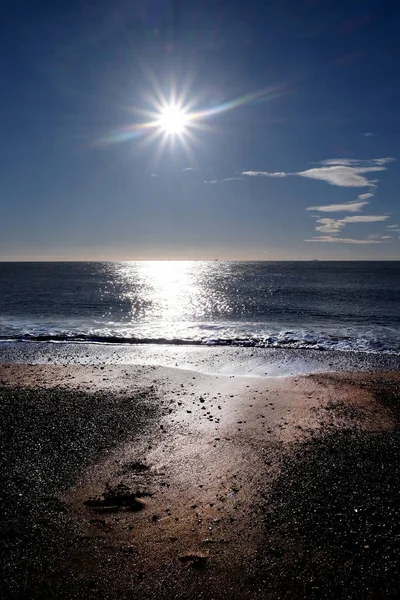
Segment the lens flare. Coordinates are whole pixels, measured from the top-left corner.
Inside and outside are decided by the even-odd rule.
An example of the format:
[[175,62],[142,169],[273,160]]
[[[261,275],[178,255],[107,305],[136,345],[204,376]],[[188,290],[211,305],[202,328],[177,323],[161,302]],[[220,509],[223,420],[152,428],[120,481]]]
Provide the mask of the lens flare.
[[169,99],[163,95],[157,83],[152,83],[156,91],[153,96],[148,95],[147,100],[154,110],[138,111],[149,120],[136,124],[128,125],[112,132],[98,142],[106,145],[143,137],[149,142],[161,137],[163,146],[168,141],[172,142],[177,137],[182,144],[187,143],[195,128],[202,129],[206,128],[205,122],[215,116],[238,108],[245,105],[251,105],[275,99],[291,91],[287,85],[277,85],[255,92],[251,93],[203,110],[195,109],[196,101],[187,102],[188,90],[179,97],[175,92],[171,94]]

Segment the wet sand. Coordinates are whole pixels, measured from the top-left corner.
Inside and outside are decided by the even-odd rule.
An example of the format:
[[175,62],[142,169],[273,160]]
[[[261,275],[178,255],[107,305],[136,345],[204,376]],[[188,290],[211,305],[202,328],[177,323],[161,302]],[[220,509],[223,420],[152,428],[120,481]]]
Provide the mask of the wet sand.
[[120,365],[0,365],[2,472],[1,501],[6,513],[2,525],[2,598],[197,598],[205,600],[231,598],[395,598],[400,590],[398,567],[400,529],[397,505],[400,468],[399,402],[400,374],[395,372],[317,374],[305,377],[266,378],[213,375],[167,367]]

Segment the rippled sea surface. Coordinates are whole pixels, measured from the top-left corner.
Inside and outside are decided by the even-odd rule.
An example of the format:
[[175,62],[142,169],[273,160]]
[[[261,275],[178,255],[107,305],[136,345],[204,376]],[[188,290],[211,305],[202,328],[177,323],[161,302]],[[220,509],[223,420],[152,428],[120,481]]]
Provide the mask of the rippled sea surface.
[[259,346],[373,351],[378,352],[400,352],[400,262],[170,262],[69,263],[0,263],[0,340],[72,340],[135,343],[187,343],[249,345]]

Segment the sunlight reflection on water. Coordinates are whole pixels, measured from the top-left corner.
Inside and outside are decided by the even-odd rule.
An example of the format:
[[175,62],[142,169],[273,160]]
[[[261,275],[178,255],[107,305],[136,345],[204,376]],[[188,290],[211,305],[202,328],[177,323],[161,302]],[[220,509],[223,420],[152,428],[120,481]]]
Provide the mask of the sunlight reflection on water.
[[223,289],[215,289],[215,271],[209,263],[187,261],[171,262],[159,261],[153,262],[119,263],[115,265],[116,275],[122,283],[124,298],[131,303],[131,319],[135,320],[139,317],[150,319],[156,318],[164,323],[209,318],[221,312],[229,312],[229,304],[228,299]]

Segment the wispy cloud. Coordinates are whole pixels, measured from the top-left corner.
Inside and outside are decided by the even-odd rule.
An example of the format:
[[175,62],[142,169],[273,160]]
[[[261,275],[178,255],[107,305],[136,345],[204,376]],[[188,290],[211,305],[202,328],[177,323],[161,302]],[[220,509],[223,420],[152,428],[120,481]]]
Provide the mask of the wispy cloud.
[[[387,165],[396,159],[387,156],[383,158],[369,159],[365,160],[341,158],[329,159],[322,161],[318,164],[323,166],[306,170],[297,174],[301,176],[324,181],[332,185],[344,187],[376,187],[376,181],[368,179],[365,175],[369,173],[383,171],[387,169]],[[366,199],[373,196],[371,191],[369,196],[362,194],[362,199]]]
[[317,236],[310,239],[303,240],[306,242],[314,242],[333,243],[337,243],[358,244],[362,245],[373,244],[378,244],[382,243],[382,240],[370,239],[364,239],[342,238],[334,236],[324,235],[326,236]]
[[369,192],[367,193],[359,194],[358,197],[359,200],[367,200],[375,195],[371,192]]
[[210,181],[205,180],[204,183],[209,184],[214,184],[228,182],[232,181],[243,180],[243,178],[241,177],[228,177],[230,178],[225,178],[221,180],[208,180]]
[[186,167],[188,168],[183,168],[182,171],[195,171],[195,169],[191,167]]
[[321,161],[317,163],[325,166],[332,166],[336,165],[358,167],[381,166],[386,165],[390,163],[395,161],[395,158],[389,157],[383,157],[385,158],[367,159],[352,159],[342,158],[328,159]]
[[242,171],[242,175],[254,177],[265,177],[280,178],[292,176],[297,176],[324,181],[332,185],[343,187],[376,187],[376,180],[370,180],[365,175],[372,172],[378,172],[386,170],[388,164],[394,160],[393,158],[380,158],[367,160],[349,159],[340,158],[336,159],[328,159],[319,163],[320,166],[298,172],[279,172],[257,171]]
[[334,166],[308,169],[308,170],[296,173],[298,176],[324,181],[332,185],[343,187],[375,187],[375,182],[364,176],[364,174],[372,172],[384,171],[388,167],[382,166],[356,167],[339,166]]
[[[374,195],[372,189],[376,187],[376,180],[370,180],[364,175],[373,172],[387,170],[387,165],[394,161],[391,157],[365,160],[353,159],[329,159],[322,162],[320,168],[309,170],[315,178],[324,180],[331,184],[346,187],[370,187],[370,191],[358,195],[358,201],[335,206],[339,209],[349,212],[360,212]],[[355,215],[345,217],[341,219],[321,218],[316,218],[316,231],[325,235],[315,237],[307,241],[318,241],[331,243],[335,241],[350,244],[364,244],[381,243],[391,237],[387,235],[373,234],[366,239],[345,238],[339,237],[346,224],[383,222],[390,218],[386,215]],[[332,212],[325,207],[325,212]],[[330,209],[336,205],[329,205]]]
[[153,173],[149,176],[152,178],[158,178],[159,176],[158,174],[154,173]]
[[362,135],[364,135],[364,137],[374,137],[374,134],[371,132],[366,132]]
[[[350,202],[313,206],[309,206],[305,210],[323,213],[345,212],[352,213],[360,213],[369,204],[369,200],[374,196],[374,191],[379,180],[369,178],[368,174],[386,171],[388,167],[395,159],[391,157],[368,159],[338,158],[327,159],[313,164],[317,165],[303,171],[292,172],[248,171],[241,172],[242,176],[253,177],[282,178],[289,177],[301,177],[323,181],[334,186],[350,188],[370,188],[367,192],[358,195],[358,200]],[[339,237],[344,227],[349,224],[360,223],[374,223],[386,221],[390,216],[384,215],[368,215],[358,214],[338,219],[316,215],[316,231],[322,234],[304,241],[313,242],[359,244],[372,244],[381,243],[389,239],[391,235],[371,234],[367,239],[362,239]],[[400,232],[400,226],[390,226],[390,232]]]
[[387,225],[387,229],[395,229],[400,227],[398,224],[390,224],[392,225]]
[[323,233],[339,233],[347,224],[352,223],[362,223],[381,222],[387,220],[389,217],[385,215],[359,215],[355,216],[349,216],[342,219],[338,219],[326,218],[317,219],[316,224],[317,222],[316,231]]
[[[369,204],[367,201],[360,202],[354,201],[353,202],[349,202],[341,204],[332,204],[328,205],[316,206],[307,207],[306,210],[313,210],[321,212],[361,212],[362,208]],[[367,193],[366,196],[370,196]]]
[[253,177],[259,177],[257,176],[268,177],[276,177],[276,178],[292,176],[293,175],[297,175],[297,173],[276,172],[256,171],[245,171],[240,173],[243,175]]

